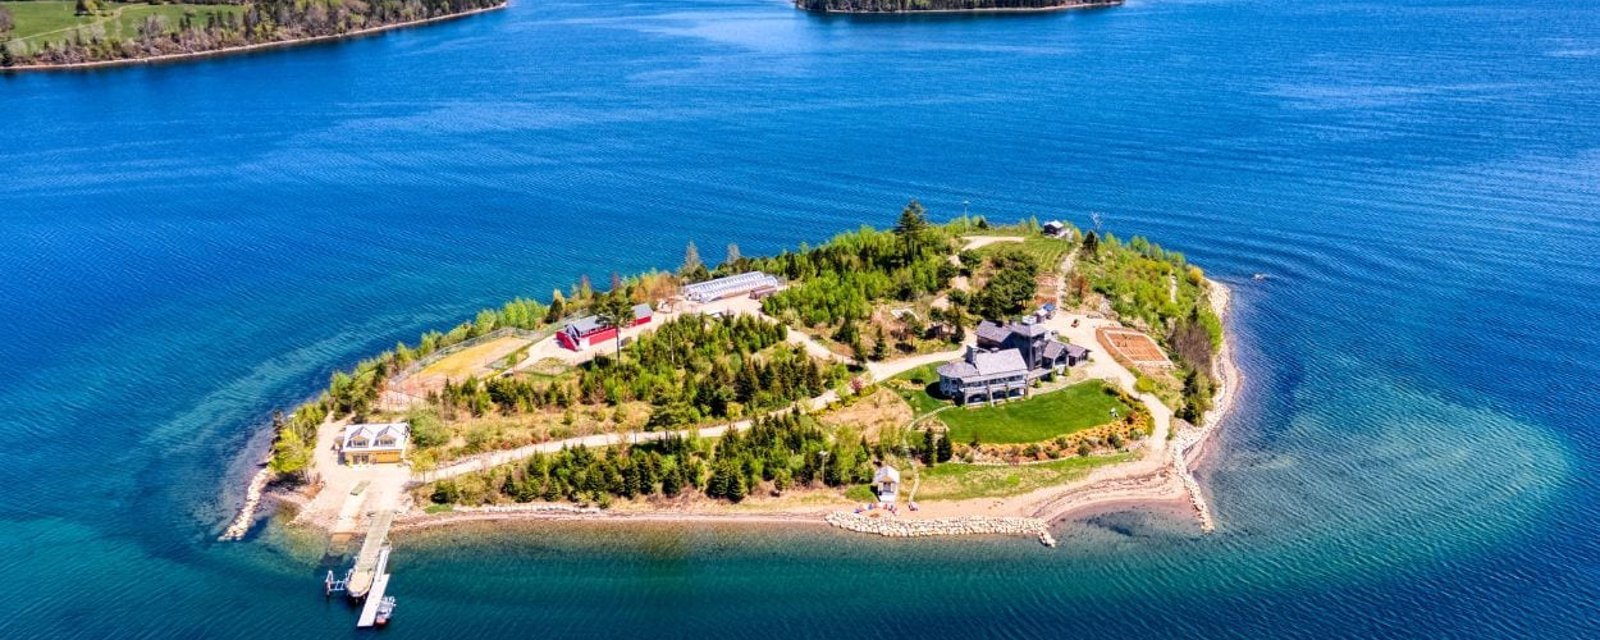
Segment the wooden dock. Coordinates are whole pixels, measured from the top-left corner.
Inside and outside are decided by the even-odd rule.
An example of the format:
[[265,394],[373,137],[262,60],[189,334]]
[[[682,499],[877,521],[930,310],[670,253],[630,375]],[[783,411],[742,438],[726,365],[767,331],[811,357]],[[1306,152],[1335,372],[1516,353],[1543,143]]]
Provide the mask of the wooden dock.
[[386,570],[390,549],[386,544],[379,553],[376,568],[376,573],[367,596],[357,623],[357,628],[366,628],[374,626],[378,610],[381,605],[391,574]]
[[[387,535],[396,513],[391,509],[383,509],[374,513],[347,586],[348,596],[352,599],[362,599],[368,597],[380,576],[386,576],[389,547]],[[382,597],[380,592],[377,598],[369,598],[369,605]]]

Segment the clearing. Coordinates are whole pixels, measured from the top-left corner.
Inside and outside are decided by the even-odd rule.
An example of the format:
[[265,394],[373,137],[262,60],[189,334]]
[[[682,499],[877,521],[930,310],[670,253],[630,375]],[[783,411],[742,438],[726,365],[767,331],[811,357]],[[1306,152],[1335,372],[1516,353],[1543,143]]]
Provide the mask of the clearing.
[[421,378],[437,378],[460,381],[471,375],[481,375],[509,368],[518,358],[510,358],[511,362],[504,362],[511,356],[530,345],[531,341],[525,338],[514,336],[504,336],[462,350],[439,359],[425,367],[417,375]]
[[953,442],[970,442],[976,435],[980,442],[988,444],[1014,444],[1038,442],[1112,422],[1111,412],[1114,408],[1119,416],[1127,416],[1131,410],[1123,401],[1108,392],[1102,380],[1092,380],[1067,387],[1059,391],[1038,393],[1027,399],[1007,402],[991,406],[953,409],[939,413],[938,419],[949,427],[949,436]]

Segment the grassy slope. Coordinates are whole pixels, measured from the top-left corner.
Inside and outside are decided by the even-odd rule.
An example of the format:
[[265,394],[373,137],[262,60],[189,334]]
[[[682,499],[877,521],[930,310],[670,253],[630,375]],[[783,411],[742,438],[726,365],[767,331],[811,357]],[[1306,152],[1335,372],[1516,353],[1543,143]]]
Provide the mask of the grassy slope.
[[1067,458],[1048,462],[1020,465],[978,465],[958,463],[944,463],[920,472],[920,483],[915,498],[922,501],[935,500],[956,500],[1019,495],[1050,486],[1058,485],[1082,478],[1095,468],[1104,465],[1125,462],[1134,458],[1132,452],[1115,455]]
[[910,405],[915,415],[919,417],[946,406],[950,406],[951,403],[932,396],[927,393],[927,386],[938,382],[937,368],[944,363],[933,363],[916,368],[894,377],[889,386]]
[[[1042,273],[1052,273],[1057,271],[1062,260],[1075,244],[1064,240],[1037,235],[1025,235],[1023,242],[998,242],[981,248],[977,251],[981,256],[1009,250],[1014,251],[1019,250],[1033,258]],[[998,235],[1015,235],[1013,234],[994,234]]]
[[1029,399],[976,408],[954,409],[940,413],[938,418],[948,426],[950,436],[954,442],[969,442],[975,433],[982,443],[1000,444],[1038,442],[1104,424],[1111,420],[1109,411],[1115,407],[1121,415],[1127,415],[1130,409],[1118,399],[1104,392],[1104,382],[1095,380],[1077,384],[1062,390],[1037,395]]
[[187,11],[193,11],[196,24],[204,24],[207,14],[241,13],[244,7],[233,5],[193,5],[177,4],[153,6],[146,4],[104,4],[103,16],[74,16],[75,2],[50,0],[32,0],[20,2],[0,2],[0,6],[12,12],[15,25],[11,38],[36,51],[48,42],[65,42],[71,38],[74,27],[82,27],[98,23],[103,27],[106,37],[137,38],[139,24],[148,16],[157,15],[166,17],[170,28],[175,28]]

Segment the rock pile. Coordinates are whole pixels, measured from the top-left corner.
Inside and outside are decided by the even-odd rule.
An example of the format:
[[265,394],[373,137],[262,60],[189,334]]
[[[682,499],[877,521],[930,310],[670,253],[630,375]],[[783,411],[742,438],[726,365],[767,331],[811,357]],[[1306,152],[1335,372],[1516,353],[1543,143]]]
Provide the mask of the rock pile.
[[833,512],[824,518],[830,525],[847,530],[890,537],[919,537],[949,535],[1019,535],[1036,537],[1045,546],[1054,547],[1056,542],[1044,521],[1036,518],[967,516],[954,518],[934,519],[904,519],[884,517],[876,518],[850,512]]
[[266,486],[273,476],[269,467],[263,467],[255,475],[247,487],[244,503],[236,517],[218,539],[224,541],[233,541],[241,539],[248,531],[252,523]]
[[1173,466],[1178,477],[1184,486],[1195,509],[1203,531],[1214,531],[1215,523],[1208,505],[1196,480],[1189,469],[1186,452],[1203,438],[1206,432],[1199,429],[1189,429],[1180,432],[1172,447]]

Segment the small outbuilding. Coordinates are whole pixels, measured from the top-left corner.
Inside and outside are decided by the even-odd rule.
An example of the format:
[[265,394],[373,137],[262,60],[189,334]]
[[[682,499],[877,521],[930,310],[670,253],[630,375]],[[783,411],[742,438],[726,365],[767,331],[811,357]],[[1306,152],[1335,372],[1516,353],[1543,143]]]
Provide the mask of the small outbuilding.
[[[575,320],[562,329],[556,336],[558,343],[563,347],[573,351],[579,351],[590,346],[616,338],[619,328],[607,326],[601,322],[599,316],[592,315]],[[649,304],[639,304],[632,307],[633,320],[627,325],[631,327],[647,324],[653,319],[653,310]]]
[[888,504],[896,503],[898,490],[900,483],[900,473],[894,467],[884,464],[878,468],[874,475],[873,482],[873,487],[880,503]]

